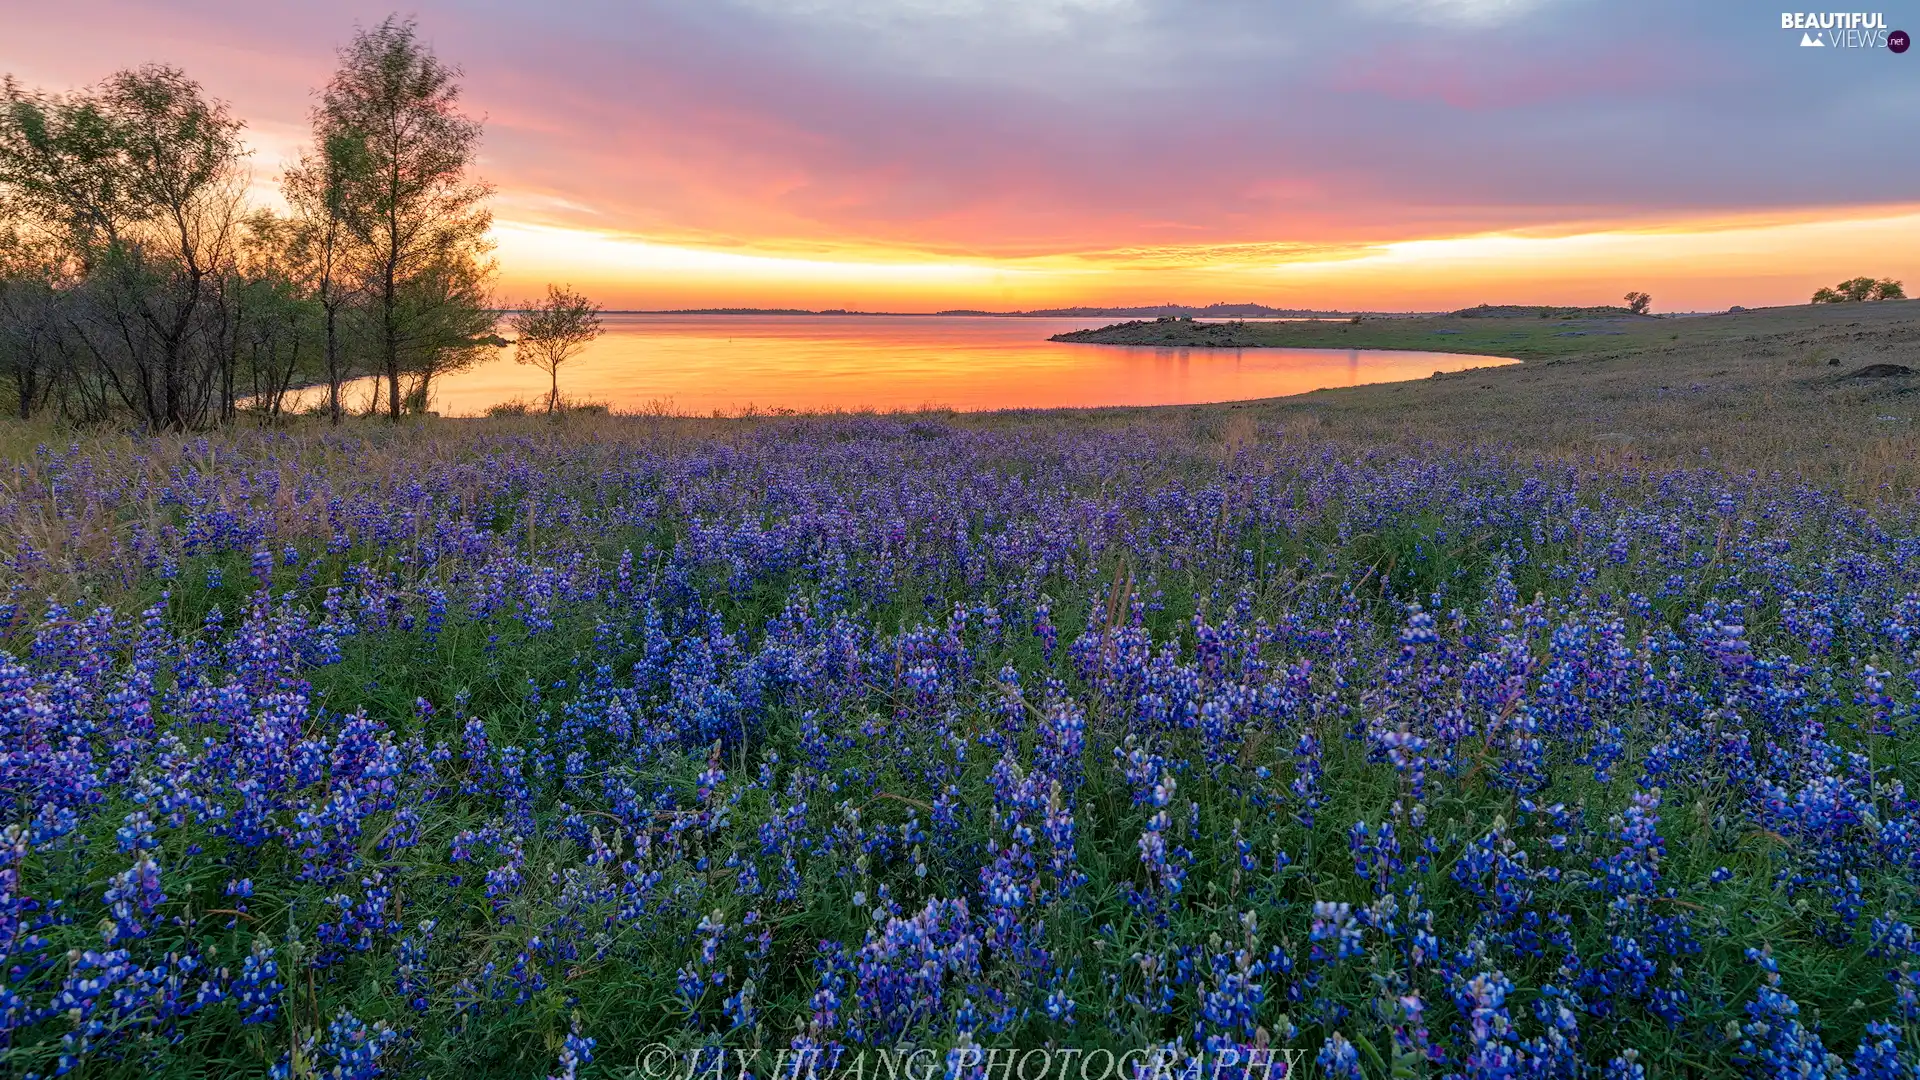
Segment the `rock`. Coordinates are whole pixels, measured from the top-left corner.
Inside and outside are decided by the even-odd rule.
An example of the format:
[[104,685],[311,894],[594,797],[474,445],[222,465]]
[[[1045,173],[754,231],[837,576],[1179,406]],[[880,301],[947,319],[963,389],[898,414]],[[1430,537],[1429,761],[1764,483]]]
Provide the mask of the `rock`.
[[1912,368],[1902,365],[1883,363],[1875,363],[1845,374],[1843,378],[1879,378],[1912,376],[1914,372]]
[[1841,359],[1837,358],[1829,358],[1826,362],[1828,366],[1832,366],[1836,367],[1841,365]]

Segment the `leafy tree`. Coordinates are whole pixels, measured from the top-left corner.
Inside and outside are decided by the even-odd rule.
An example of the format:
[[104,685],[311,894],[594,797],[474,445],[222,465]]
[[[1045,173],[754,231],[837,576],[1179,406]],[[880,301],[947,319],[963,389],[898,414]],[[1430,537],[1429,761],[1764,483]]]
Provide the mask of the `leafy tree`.
[[326,313],[323,297],[308,276],[312,268],[305,263],[304,222],[262,210],[248,217],[241,272],[233,287],[236,314],[233,345],[253,408],[269,418],[281,416],[286,398],[296,383],[330,375],[324,363]]
[[31,220],[61,239],[68,251],[90,264],[90,256],[117,241],[125,226],[142,216],[123,176],[121,153],[124,132],[97,99],[85,94],[57,95],[24,88],[10,75],[0,81],[0,188],[7,193],[9,217],[15,221]]
[[489,186],[469,176],[481,126],[459,111],[459,74],[419,43],[413,23],[392,19],[354,36],[313,114],[312,144],[282,179],[290,217],[246,211],[240,121],[178,68],[154,65],[121,72],[86,90],[56,95],[0,78],[0,370],[24,414],[49,403],[76,420],[130,414],[150,427],[179,430],[236,418],[244,397],[261,416],[275,416],[293,385],[325,381],[331,418],[340,420],[342,384],[361,370],[381,373],[373,407],[426,409],[435,377],[474,362],[503,343],[493,332]]
[[101,87],[101,101],[118,134],[124,185],[139,216],[131,235],[124,234],[109,252],[107,305],[96,314],[115,343],[126,342],[127,380],[114,379],[116,395],[151,424],[176,431],[205,422],[207,410],[220,404],[216,382],[223,373],[221,345],[225,329],[219,289],[232,267],[244,179],[240,171],[242,124],[178,68],[151,65],[113,76]]
[[315,142],[283,176],[282,192],[294,212],[293,226],[283,239],[299,278],[310,286],[322,310],[324,372],[328,389],[328,416],[335,425],[342,419],[341,387],[350,373],[343,355],[341,317],[348,305],[359,297],[356,279],[349,269],[351,235],[348,230],[346,197],[349,189],[366,186],[366,140],[356,132],[332,125],[324,108],[313,113]]
[[1876,279],[1862,276],[1843,281],[1832,287],[1824,287],[1816,290],[1811,299],[1814,304],[1904,299],[1905,295],[1902,283],[1889,278]]
[[1648,312],[1652,299],[1649,293],[1639,291],[1630,291],[1623,296],[1630,312],[1637,315],[1643,315]]
[[242,191],[240,122],[178,68],[152,65],[117,73],[88,91],[66,97],[26,91],[9,77],[0,91],[0,186],[15,212],[60,241],[82,274],[70,320],[79,344],[91,358],[86,378],[71,385],[90,414],[122,406],[151,427],[179,430],[225,416],[230,406],[232,312],[227,302]]
[[[439,352],[473,347],[473,336],[448,332],[451,325],[484,308],[484,281],[491,276],[488,198],[492,188],[469,175],[482,125],[459,111],[459,69],[443,63],[418,39],[414,22],[390,18],[360,33],[340,52],[340,67],[324,92],[314,123],[325,158],[322,202],[330,208],[337,198],[338,214],[353,239],[352,256],[370,307],[376,362],[385,381],[389,415],[397,420],[403,407],[402,375],[411,373],[424,393],[434,373],[455,358]],[[445,309],[469,304],[465,314]]]
[[526,301],[522,311],[511,317],[510,324],[517,337],[516,362],[533,364],[550,374],[551,383],[548,411],[550,415],[557,411],[560,399],[557,374],[560,366],[576,352],[601,334],[600,307],[569,287],[549,284],[545,301]]
[[506,343],[494,333],[496,318],[489,286],[495,271],[491,261],[475,257],[471,252],[455,248],[414,276],[398,293],[400,324],[409,328],[402,355],[402,367],[408,374],[401,405],[409,411],[424,412],[429,408],[434,378],[466,369],[486,358]]

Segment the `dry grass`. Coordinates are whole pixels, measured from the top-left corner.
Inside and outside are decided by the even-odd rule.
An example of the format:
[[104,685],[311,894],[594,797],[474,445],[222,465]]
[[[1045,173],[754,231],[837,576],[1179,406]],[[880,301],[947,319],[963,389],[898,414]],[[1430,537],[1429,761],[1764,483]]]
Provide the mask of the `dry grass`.
[[1703,465],[1799,478],[1864,502],[1912,499],[1920,489],[1920,376],[1863,379],[1849,376],[1869,364],[1898,364],[1920,372],[1920,301],[1757,310],[1742,314],[1640,321],[1622,334],[1583,338],[1591,351],[1512,366],[1472,370],[1413,382],[1355,387],[1254,402],[1148,410],[1108,411],[1115,421],[1136,422],[1153,416],[1220,432],[1214,414],[1245,415],[1264,428],[1352,444],[1496,449],[1602,467]]

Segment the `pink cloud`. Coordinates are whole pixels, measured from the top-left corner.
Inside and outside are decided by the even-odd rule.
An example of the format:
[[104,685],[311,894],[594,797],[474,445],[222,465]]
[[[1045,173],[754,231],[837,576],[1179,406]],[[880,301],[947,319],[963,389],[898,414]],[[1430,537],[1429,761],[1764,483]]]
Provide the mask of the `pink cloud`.
[[[1819,128],[1847,158],[1779,160],[1778,133],[1821,100],[1793,81],[1762,78],[1762,61],[1736,58],[1722,38],[1613,32],[1635,19],[1570,23],[1553,34],[1366,26],[1367,34],[1317,35],[1313,49],[1259,37],[1260,27],[1208,27],[1200,12],[1165,4],[1150,58],[1117,53],[1101,62],[1099,83],[1064,78],[1047,86],[1045,64],[1014,79],[990,71],[966,78],[909,55],[875,56],[881,43],[727,9],[722,0],[665,0],[636,9],[598,0],[546,9],[516,0],[437,0],[419,13],[424,36],[467,71],[468,103],[489,121],[482,168],[502,189],[502,215],[719,246],[888,245],[947,253],[1016,256],[1170,245],[1362,243],[1686,209],[1889,201],[1911,141],[1849,139],[1841,126]],[[250,120],[264,145],[291,145],[351,26],[386,15],[379,5],[259,5],[230,0],[77,0],[9,15],[9,52],[27,80],[72,86],[151,58],[181,63]]]

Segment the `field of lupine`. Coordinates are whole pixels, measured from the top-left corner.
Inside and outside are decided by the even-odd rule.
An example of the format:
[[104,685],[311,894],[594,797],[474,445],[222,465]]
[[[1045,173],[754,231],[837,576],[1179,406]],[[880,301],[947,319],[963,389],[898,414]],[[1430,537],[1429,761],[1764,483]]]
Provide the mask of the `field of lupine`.
[[0,816],[0,1073],[10,1076],[619,1076],[654,1042],[680,1047],[1061,1047],[1300,1047],[1303,1076],[1913,1078],[1920,1049],[1920,532],[1913,508],[1862,509],[1785,480],[1711,472],[1606,472],[1481,455],[1368,452],[1220,423],[1100,428],[1041,418],[972,425],[926,417],[848,417],[743,423],[370,427],[143,441],[88,434],[13,456],[0,471]]

